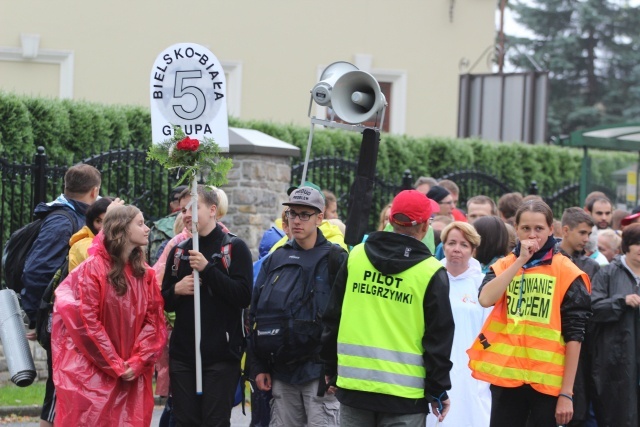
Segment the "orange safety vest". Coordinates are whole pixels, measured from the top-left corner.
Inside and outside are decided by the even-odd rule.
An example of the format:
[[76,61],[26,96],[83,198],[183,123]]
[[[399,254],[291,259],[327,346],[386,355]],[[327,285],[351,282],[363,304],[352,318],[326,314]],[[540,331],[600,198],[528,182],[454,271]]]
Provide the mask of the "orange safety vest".
[[[472,346],[467,352],[470,359],[469,365],[473,377],[503,387],[517,387],[527,384],[540,393],[556,396],[560,393],[564,372],[566,344],[562,335],[560,307],[568,288],[580,276],[590,292],[590,282],[588,276],[583,272],[568,258],[560,254],[555,254],[550,264],[535,266],[518,272],[511,281],[503,297],[498,301]],[[516,260],[515,255],[511,254],[491,265],[497,277]]]

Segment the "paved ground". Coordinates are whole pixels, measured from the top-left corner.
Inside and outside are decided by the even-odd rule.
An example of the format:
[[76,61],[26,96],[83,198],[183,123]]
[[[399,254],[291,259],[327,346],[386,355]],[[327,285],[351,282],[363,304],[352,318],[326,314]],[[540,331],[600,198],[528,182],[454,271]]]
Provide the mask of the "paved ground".
[[[232,412],[231,423],[231,427],[247,427],[250,423],[251,415],[249,406],[247,404],[246,409],[246,416],[242,414],[242,410],[239,406],[234,408]],[[21,427],[38,427],[39,423],[37,418],[30,418],[29,421],[24,420],[19,422],[11,422],[5,423],[0,418],[0,425],[4,426]],[[162,407],[156,406],[154,410],[152,423],[151,424],[152,427],[158,426],[159,420],[163,409]]]

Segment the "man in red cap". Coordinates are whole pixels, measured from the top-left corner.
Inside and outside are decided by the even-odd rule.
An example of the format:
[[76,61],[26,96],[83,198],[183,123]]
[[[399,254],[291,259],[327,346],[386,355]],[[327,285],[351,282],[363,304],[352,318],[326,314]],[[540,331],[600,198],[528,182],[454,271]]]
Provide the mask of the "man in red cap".
[[454,324],[449,298],[449,283],[446,271],[421,241],[427,233],[431,216],[437,203],[416,190],[405,190],[393,199],[389,218],[394,232],[372,232],[365,242],[353,248],[346,263],[339,270],[323,320],[324,324],[322,358],[325,362],[328,383],[337,385],[336,395],[341,404],[340,415],[340,427],[354,427],[384,425],[424,426],[430,403],[435,415],[442,421],[449,410],[450,402],[446,392],[451,388],[450,375],[451,366],[450,355],[454,332]]

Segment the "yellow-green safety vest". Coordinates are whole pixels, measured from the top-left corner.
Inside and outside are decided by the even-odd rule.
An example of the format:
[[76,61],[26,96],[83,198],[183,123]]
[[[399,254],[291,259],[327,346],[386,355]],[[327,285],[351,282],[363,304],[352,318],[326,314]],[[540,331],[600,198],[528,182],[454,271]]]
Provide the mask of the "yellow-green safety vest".
[[384,275],[375,269],[364,251],[364,243],[353,248],[348,259],[348,274],[338,335],[338,386],[345,389],[379,393],[407,398],[424,398],[425,374],[422,339],[425,331],[423,302],[427,287],[436,271],[444,267],[432,256],[399,274]]

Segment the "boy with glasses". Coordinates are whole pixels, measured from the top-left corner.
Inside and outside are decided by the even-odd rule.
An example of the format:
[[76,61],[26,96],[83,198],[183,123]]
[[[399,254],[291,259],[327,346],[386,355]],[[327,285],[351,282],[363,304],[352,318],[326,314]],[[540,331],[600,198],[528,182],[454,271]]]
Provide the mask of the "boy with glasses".
[[453,197],[449,191],[443,187],[438,185],[431,188],[427,194],[428,198],[438,203],[440,208],[440,215],[451,216],[452,211],[455,206],[454,205]]
[[326,306],[333,281],[339,267],[347,258],[346,252],[341,248],[328,242],[319,227],[324,217],[325,202],[320,191],[312,187],[302,186],[291,192],[288,202],[282,204],[290,208],[286,211],[291,238],[288,242],[276,250],[264,261],[257,279],[251,305],[250,324],[254,325],[249,353],[252,369],[251,374],[260,390],[265,391],[272,390],[271,426],[339,426],[339,404],[331,390],[325,394],[326,384],[322,367],[318,357],[322,327],[320,320]]

